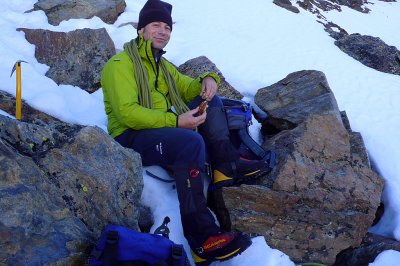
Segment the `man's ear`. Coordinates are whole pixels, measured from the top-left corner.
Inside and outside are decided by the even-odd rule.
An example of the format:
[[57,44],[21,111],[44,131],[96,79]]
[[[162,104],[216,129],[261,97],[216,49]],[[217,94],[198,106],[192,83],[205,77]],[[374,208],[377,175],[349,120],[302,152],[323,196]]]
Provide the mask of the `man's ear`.
[[144,30],[144,28],[139,29],[141,30],[137,30],[138,34],[143,34]]

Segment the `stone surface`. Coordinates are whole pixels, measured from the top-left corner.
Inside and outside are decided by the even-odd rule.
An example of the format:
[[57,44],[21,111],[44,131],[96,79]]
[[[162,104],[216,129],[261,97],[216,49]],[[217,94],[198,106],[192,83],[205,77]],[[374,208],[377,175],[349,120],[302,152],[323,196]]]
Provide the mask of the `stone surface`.
[[124,12],[126,5],[125,0],[38,0],[38,2],[34,4],[34,10],[43,10],[48,18],[49,23],[56,26],[60,24],[62,21],[72,19],[78,19],[82,18],[87,19],[97,16],[105,22],[112,25],[117,19],[120,14]]
[[[0,256],[2,265],[27,265],[28,261],[32,265],[42,265],[46,263],[52,263],[63,261],[70,265],[77,263],[82,265],[85,247],[92,240],[90,234],[81,220],[73,215],[60,197],[54,197],[48,193],[52,186],[48,179],[30,157],[16,152],[7,142],[0,138],[0,205],[1,212],[0,221]],[[3,129],[3,116],[0,116],[1,125]],[[82,259],[76,259],[77,255]],[[71,258],[67,259],[70,254]]]
[[268,114],[271,118],[264,125],[264,134],[273,134],[273,132],[280,131],[292,128],[304,121],[306,117],[312,114],[334,114],[340,121],[340,113],[336,101],[323,72],[307,70],[290,73],[287,77],[276,83],[263,89],[257,91],[254,102],[260,109]]
[[371,263],[375,261],[376,257],[382,252],[387,250],[400,251],[400,242],[393,239],[391,239],[369,233],[367,233],[363,240],[361,245],[356,248],[351,248],[344,251],[339,254],[336,261],[332,266],[367,266]]
[[96,91],[100,86],[100,77],[103,66],[107,62],[109,58],[115,54],[115,48],[112,40],[104,28],[95,30],[91,29],[81,29],[72,31],[67,33],[63,32],[55,32],[47,30],[19,28],[18,30],[24,32],[27,40],[31,43],[35,45],[35,57],[41,63],[47,64],[50,68],[45,75],[52,79],[58,84],[67,84],[77,86],[90,93]]
[[87,249],[99,237],[101,229],[107,224],[112,223],[138,229],[138,211],[143,185],[140,156],[132,150],[123,148],[99,128],[70,125],[48,117],[48,124],[29,114],[23,122],[0,115],[0,208],[2,212],[0,219],[1,250],[0,257],[6,259],[1,262],[10,265],[23,265],[29,262],[39,265],[53,264],[64,265],[82,265],[87,255]]
[[274,0],[273,3],[294,13],[298,13],[300,12],[299,9],[291,4],[290,0]]
[[287,78],[257,92],[255,101],[260,108],[269,114],[268,120],[275,120],[275,129],[263,143],[263,147],[268,150],[275,150],[277,157],[277,164],[271,173],[256,182],[238,187],[223,188],[222,195],[225,205],[220,216],[226,219],[226,209],[232,227],[246,232],[263,235],[270,246],[281,250],[296,262],[318,262],[330,265],[335,262],[336,255],[346,248],[359,246],[368,229],[373,223],[383,187],[383,180],[371,169],[368,156],[359,133],[352,131],[344,113],[340,113],[323,73],[315,71],[302,71],[290,74]]
[[341,11],[341,6],[346,6],[357,11],[364,13],[368,13],[370,10],[362,5],[368,2],[365,0],[310,0],[300,0],[296,2],[304,9],[316,14],[320,14],[319,10],[317,9],[320,9],[324,11],[336,10]]
[[355,34],[351,34],[349,35],[345,35],[337,40],[336,39],[335,44],[344,52],[358,61],[367,66],[382,72],[398,75],[400,75],[400,51],[394,46],[389,46],[379,38],[365,35]]
[[202,74],[207,71],[217,73],[221,79],[220,85],[218,88],[217,95],[230,98],[237,99],[241,99],[244,97],[240,93],[227,82],[221,72],[216,66],[215,64],[211,62],[206,56],[201,56],[196,58],[189,60],[183,64],[178,67],[178,69],[181,73],[189,76],[193,78],[196,78]]

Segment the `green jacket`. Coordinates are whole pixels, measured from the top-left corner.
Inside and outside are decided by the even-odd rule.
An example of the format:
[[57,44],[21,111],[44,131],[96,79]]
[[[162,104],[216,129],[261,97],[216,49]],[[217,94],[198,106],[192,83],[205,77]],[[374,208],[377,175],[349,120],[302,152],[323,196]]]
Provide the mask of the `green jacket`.
[[[113,138],[119,135],[129,128],[137,130],[143,129],[169,127],[176,127],[177,121],[177,115],[171,111],[171,101],[166,81],[164,75],[161,70],[157,71],[156,61],[152,53],[150,41],[145,41],[141,35],[138,36],[139,42],[138,49],[148,74],[149,82],[154,108],[150,109],[139,105],[138,94],[138,90],[134,74],[134,66],[132,61],[127,53],[123,51],[113,56],[104,66],[101,76],[101,83],[104,97],[105,111],[108,117],[108,132]],[[214,73],[207,72],[195,79],[182,74],[170,63],[163,58],[160,59],[167,61],[167,68],[174,78],[181,97],[187,103],[194,99],[201,92],[201,80],[207,76],[212,76],[219,85],[220,78]],[[154,86],[158,75],[158,89]]]

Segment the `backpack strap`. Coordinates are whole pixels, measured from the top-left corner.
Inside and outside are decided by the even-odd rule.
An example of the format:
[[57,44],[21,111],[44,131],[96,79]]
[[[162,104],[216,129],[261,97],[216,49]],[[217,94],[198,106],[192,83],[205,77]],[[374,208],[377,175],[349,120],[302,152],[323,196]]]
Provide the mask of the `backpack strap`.
[[172,264],[174,266],[180,266],[181,264],[181,260],[183,253],[183,247],[182,245],[178,245],[174,243],[173,243],[171,252]]
[[266,151],[261,147],[259,145],[254,139],[250,137],[247,131],[247,127],[242,129],[238,130],[238,134],[243,143],[256,155],[261,158],[265,161],[269,161],[269,167],[272,168],[275,166],[275,158],[276,156],[274,151]]
[[166,183],[172,183],[176,181],[173,179],[166,179],[162,178],[147,170],[145,171],[147,175],[153,178]]
[[103,265],[106,266],[110,266],[117,265],[118,257],[118,246],[119,236],[117,231],[115,231],[109,230],[106,235],[106,239],[103,257]]

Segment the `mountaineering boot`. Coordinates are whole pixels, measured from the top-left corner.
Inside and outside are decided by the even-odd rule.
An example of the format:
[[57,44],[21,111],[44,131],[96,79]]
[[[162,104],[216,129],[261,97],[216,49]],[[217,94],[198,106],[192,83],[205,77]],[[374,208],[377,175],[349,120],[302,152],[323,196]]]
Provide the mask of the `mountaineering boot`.
[[198,247],[191,247],[192,256],[196,265],[199,266],[209,265],[213,261],[219,260],[222,261],[227,260],[235,256],[240,254],[248,248],[252,243],[252,242],[249,236],[239,231],[233,232],[221,232],[217,235],[211,236]]
[[266,162],[262,160],[250,160],[243,158],[239,158],[236,162],[232,163],[228,163],[220,164],[214,167],[213,176],[213,180],[215,188],[220,188],[226,186],[230,186],[239,184],[243,182],[255,179],[268,172],[270,168]]

